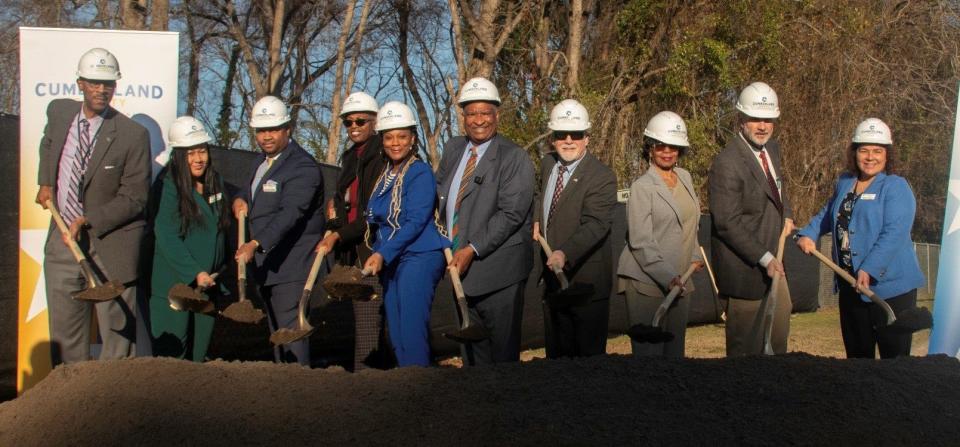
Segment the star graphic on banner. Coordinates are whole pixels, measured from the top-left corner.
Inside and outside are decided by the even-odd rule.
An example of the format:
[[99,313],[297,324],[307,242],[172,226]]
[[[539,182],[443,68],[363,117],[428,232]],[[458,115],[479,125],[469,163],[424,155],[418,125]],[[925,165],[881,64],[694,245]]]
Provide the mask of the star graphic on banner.
[[[952,220],[946,234],[949,235],[958,230],[960,230],[960,207],[957,207],[952,218]],[[956,201],[960,202],[960,180],[949,180],[948,193],[954,197]]]
[[[44,252],[44,246],[47,236],[48,230],[43,230],[35,229],[33,230],[21,230],[20,235],[20,248],[33,260],[42,265]],[[37,279],[30,305],[25,320],[28,322],[47,309],[45,282],[45,277],[42,268]]]

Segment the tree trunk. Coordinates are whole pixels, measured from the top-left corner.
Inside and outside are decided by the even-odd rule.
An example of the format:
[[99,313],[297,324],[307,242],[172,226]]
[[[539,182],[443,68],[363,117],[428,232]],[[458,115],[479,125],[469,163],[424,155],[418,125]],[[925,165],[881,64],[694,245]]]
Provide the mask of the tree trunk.
[[147,0],[121,0],[119,12],[122,23],[122,28],[133,30],[142,30],[146,28]]
[[234,45],[231,52],[224,83],[224,88],[221,100],[221,108],[219,113],[217,127],[219,143],[223,146],[227,146],[234,139],[230,129],[232,111],[233,107],[232,100],[232,93],[238,65],[240,61],[240,55],[241,51],[239,45]]
[[150,20],[151,18],[150,30],[155,31],[167,31],[169,22],[169,0],[152,0],[151,5]]
[[577,91],[579,80],[579,72],[581,53],[583,26],[583,0],[571,0],[571,8],[569,26],[569,33],[567,53],[568,67],[566,83],[568,91],[568,95],[573,96]]
[[326,162],[330,164],[335,164],[339,153],[340,123],[340,119],[339,115],[341,107],[342,90],[350,91],[351,85],[343,86],[343,77],[346,60],[346,49],[356,5],[356,0],[350,0],[347,5],[343,22],[341,28],[339,37],[337,50],[335,76],[333,90],[333,97],[331,101],[331,118],[328,130],[328,145],[326,153]]

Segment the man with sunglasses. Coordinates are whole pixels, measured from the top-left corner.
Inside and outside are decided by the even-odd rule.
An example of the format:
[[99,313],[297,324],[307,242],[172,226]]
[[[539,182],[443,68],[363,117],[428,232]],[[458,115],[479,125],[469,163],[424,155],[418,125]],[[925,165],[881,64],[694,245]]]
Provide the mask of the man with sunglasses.
[[[251,172],[233,203],[233,214],[239,219],[241,213],[247,214],[251,240],[238,248],[235,257],[238,263],[255,262],[256,270],[255,279],[260,295],[266,306],[269,327],[272,333],[282,328],[298,329],[298,304],[314,258],[314,249],[324,230],[322,173],[313,156],[304,150],[292,137],[293,130],[288,106],[278,98],[266,95],[255,103],[249,124],[254,130],[257,144],[262,151],[251,167]],[[275,361],[311,366],[309,337],[274,348]]]
[[[588,151],[589,138],[586,133],[591,126],[586,108],[576,100],[566,99],[552,109],[548,126],[552,131],[551,144],[554,150],[542,158],[541,165],[541,185],[534,209],[534,239],[544,237],[553,252],[548,256],[544,253],[543,277],[546,287],[543,298],[546,354],[548,358],[591,356],[605,353],[609,315],[609,299],[612,280],[612,248],[609,236],[613,222],[613,212],[616,201],[616,177],[610,169]],[[561,272],[572,286],[562,291],[559,279]]]
[[[709,173],[709,206],[712,220],[711,249],[720,297],[727,300],[726,319],[726,350],[728,356],[758,355],[764,352],[765,318],[759,315],[764,312],[765,297],[775,274],[784,274],[784,266],[775,257],[779,236],[784,227],[792,228],[792,210],[784,187],[780,147],[772,137],[780,111],[777,93],[764,82],[753,82],[740,93],[736,106],[739,112],[739,130],[715,158]],[[789,293],[776,298],[770,341],[773,352],[779,354],[786,353],[791,308]]]
[[78,65],[77,84],[83,97],[82,102],[66,99],[54,99],[47,108],[47,123],[40,145],[39,190],[35,201],[46,209],[48,200],[53,202],[69,227],[69,237],[75,239],[106,279],[124,284],[126,288],[119,298],[95,304],[72,299],[71,294],[87,288],[87,283],[80,268],[56,226],[51,225],[44,251],[44,264],[53,364],[70,363],[89,359],[91,311],[96,312],[102,344],[100,359],[114,359],[133,356],[135,352],[136,285],[140,243],[145,223],[143,212],[147,200],[151,168],[149,137],[147,130],[110,106],[121,73],[116,57],[104,48],[93,48],[82,56]]
[[[364,92],[356,92],[349,95],[344,102],[340,116],[352,145],[342,154],[340,174],[335,195],[327,204],[328,229],[333,231],[317,245],[317,250],[324,249],[335,254],[338,264],[361,267],[372,253],[364,241],[364,235],[367,227],[363,214],[378,177],[383,171],[385,164],[380,136],[375,130],[376,114],[379,108],[376,99]],[[382,300],[353,301],[355,329],[353,370],[358,371],[370,366],[385,368],[390,366],[389,355],[382,332],[383,325]]]

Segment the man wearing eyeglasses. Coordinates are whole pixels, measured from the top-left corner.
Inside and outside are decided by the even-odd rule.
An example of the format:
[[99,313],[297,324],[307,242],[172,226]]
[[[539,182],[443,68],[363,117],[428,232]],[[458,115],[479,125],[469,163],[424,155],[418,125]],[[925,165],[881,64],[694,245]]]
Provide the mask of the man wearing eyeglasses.
[[[548,127],[552,130],[551,145],[554,150],[542,158],[541,167],[542,184],[534,208],[534,239],[544,237],[553,253],[544,256],[543,278],[546,286],[543,299],[546,354],[548,358],[591,356],[605,353],[609,315],[609,300],[612,278],[612,249],[609,236],[613,221],[613,212],[616,201],[616,179],[612,171],[588,151],[589,138],[586,132],[591,126],[586,108],[576,100],[567,99],[556,105],[551,112]],[[567,290],[559,279],[561,274],[567,282]]]
[[[318,251],[322,247],[329,253],[335,253],[338,264],[345,265],[363,266],[372,251],[363,241],[367,223],[362,216],[375,184],[385,165],[381,140],[375,129],[378,104],[373,97],[364,92],[354,92],[347,97],[343,105],[340,116],[352,144],[342,155],[340,172],[335,195],[326,205],[328,228],[333,231],[316,246]],[[387,359],[389,350],[384,347],[382,304],[382,300],[353,301],[355,324],[353,371],[358,371],[370,366],[386,368],[391,363]],[[375,292],[382,296],[382,291]]]
[[[47,108],[47,123],[40,145],[39,190],[35,201],[46,209],[48,201],[52,201],[69,227],[69,235],[63,238],[55,225],[51,225],[44,251],[44,264],[53,364],[71,363],[90,359],[90,335],[91,311],[96,312],[102,344],[100,359],[114,359],[133,356],[136,342],[135,319],[135,296],[140,243],[145,223],[143,212],[147,200],[151,167],[148,130],[109,106],[121,75],[116,57],[104,48],[93,48],[82,56],[78,65],[78,87],[83,96],[82,102],[66,99],[54,99]],[[123,283],[126,288],[119,298],[94,304],[72,299],[71,295],[86,288],[88,284],[67,244],[67,237],[74,239],[107,280]]]
[[460,272],[464,291],[468,301],[470,322],[479,322],[490,335],[485,340],[463,343],[464,365],[476,365],[519,360],[520,334],[524,287],[532,266],[532,245],[531,232],[534,168],[529,156],[515,143],[497,133],[500,99],[496,86],[485,78],[473,78],[465,83],[457,100],[463,111],[466,136],[453,138],[445,144],[437,176],[440,214],[448,236],[452,242],[453,258],[449,264]]

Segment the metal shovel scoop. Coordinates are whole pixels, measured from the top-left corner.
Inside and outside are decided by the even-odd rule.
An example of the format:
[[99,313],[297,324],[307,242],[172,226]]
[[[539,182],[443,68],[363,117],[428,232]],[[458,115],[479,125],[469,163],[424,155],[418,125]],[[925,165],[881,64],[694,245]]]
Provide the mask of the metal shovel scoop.
[[324,249],[320,249],[316,254],[299,301],[298,312],[298,329],[280,328],[270,336],[270,341],[275,345],[282,345],[291,343],[302,339],[308,336],[316,329],[309,324],[307,317],[307,309],[313,286],[316,281],[322,261],[328,252]]
[[354,266],[349,266],[337,265],[332,269],[323,282],[324,289],[330,297],[339,300],[347,300],[368,301],[380,298],[376,291],[375,286],[377,278],[364,271]]
[[[168,293],[168,299],[170,308],[177,311],[186,311],[198,313],[211,313],[214,309],[214,303],[205,297],[202,292],[207,289],[204,287],[198,287],[194,288],[182,283],[177,283],[172,286]],[[219,271],[211,275],[211,279],[215,279],[219,275]]]
[[[763,353],[765,355],[774,355],[775,353],[772,347],[772,331],[778,299],[789,297],[789,288],[784,276],[777,271],[773,276],[770,289],[764,302]],[[777,261],[782,265],[784,252],[785,241],[789,233],[788,227],[785,219],[781,234],[778,241],[778,249],[776,257]]]
[[[489,331],[481,325],[476,323],[471,323],[469,312],[468,304],[463,290],[458,271],[456,267],[448,267],[449,275],[455,294],[456,302],[461,318],[461,324],[459,329],[455,331],[442,334],[447,338],[460,343],[479,342],[490,337]],[[444,254],[448,264],[452,259],[452,251],[448,248],[444,248]]]
[[[550,294],[557,304],[575,304],[590,297],[595,293],[594,285],[575,282],[571,285],[561,267],[550,267],[560,283],[560,290]],[[549,259],[553,252],[548,242],[543,234],[540,234],[538,239],[543,250]]]
[[[874,294],[871,289],[861,289],[860,292],[867,296],[871,301],[882,309],[886,316],[886,325],[877,329],[897,332],[912,333],[932,327],[933,319],[928,309],[921,307],[917,307],[905,310],[896,315],[888,303]],[[814,250],[810,253],[834,271],[839,276],[855,288],[857,283],[855,278],[836,264],[829,258],[817,250]],[[799,235],[793,238],[798,239]]]
[[56,223],[58,228],[68,241],[68,246],[80,266],[83,273],[88,283],[88,288],[77,292],[72,293],[72,298],[79,301],[98,302],[102,302],[111,300],[118,297],[126,290],[122,284],[115,281],[109,281],[101,283],[89,260],[86,257],[76,242],[69,234],[69,230],[57,209],[51,200],[47,200],[45,204],[50,211]]
[[[231,304],[220,313],[227,318],[242,323],[258,324],[264,317],[264,313],[260,310],[254,307],[251,301],[246,298],[246,265],[238,262],[238,292],[239,298],[237,302]],[[245,223],[246,213],[240,213],[238,221],[238,247],[246,243],[245,236]]]
[[[628,334],[632,340],[643,343],[664,343],[672,341],[675,337],[672,333],[665,331],[661,328],[661,323],[663,318],[675,300],[682,290],[682,286],[674,286],[665,297],[655,313],[651,325],[637,324],[628,329]],[[681,276],[680,280],[682,284],[686,283],[697,268],[691,265],[685,273]]]

